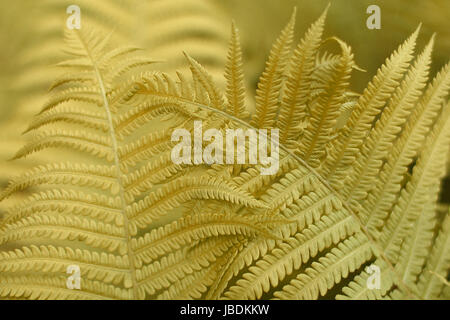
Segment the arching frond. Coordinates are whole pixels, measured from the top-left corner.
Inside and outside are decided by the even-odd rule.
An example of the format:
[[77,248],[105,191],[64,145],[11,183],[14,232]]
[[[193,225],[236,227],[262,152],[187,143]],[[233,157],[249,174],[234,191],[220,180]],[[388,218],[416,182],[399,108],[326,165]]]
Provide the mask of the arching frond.
[[[25,130],[29,142],[17,152],[13,164],[19,168],[33,167],[11,180],[0,193],[0,297],[4,299],[394,299],[448,299],[449,241],[448,206],[439,204],[442,177],[446,174],[450,142],[450,65],[446,65],[428,85],[434,36],[416,58],[414,50],[419,28],[388,58],[361,95],[350,88],[352,69],[361,70],[355,63],[351,46],[335,36],[322,41],[328,7],[307,32],[291,56],[291,45],[294,39],[295,11],[273,46],[256,91],[256,109],[252,116],[245,89],[243,54],[237,27],[232,23],[227,57],[225,29],[213,2],[192,0],[140,1],[135,0],[91,2],[80,0],[84,16],[81,30],[66,31],[65,59],[54,52],[59,45],[56,16],[52,15],[33,35],[46,34],[43,45],[27,56],[29,70],[18,83],[33,96],[20,104],[32,102],[35,118]],[[247,136],[240,150],[240,139],[228,139],[228,134],[240,130],[257,130],[257,158],[254,164],[252,138]],[[72,291],[67,284],[67,267],[79,267],[83,287]],[[37,80],[40,68],[36,60],[46,58],[64,72],[59,78],[47,71]],[[152,27],[145,35],[137,31],[136,13],[152,21]],[[127,39],[151,50],[153,57],[134,45],[119,46]],[[60,10],[65,1],[44,0],[46,6]],[[175,161],[175,147],[182,147],[186,162]],[[0,157],[12,151],[13,138],[6,148],[0,147]],[[269,154],[275,171],[266,176],[266,171]],[[39,88],[45,83],[51,88],[44,99]],[[191,77],[178,70],[181,62],[190,69]],[[175,129],[183,129],[181,139],[176,141]],[[380,287],[372,288],[374,276],[379,278]],[[237,160],[244,152],[244,164],[227,160]],[[228,147],[233,146],[233,157],[227,157]],[[260,140],[269,137],[269,147]],[[10,167],[0,167],[8,176]],[[111,32],[116,22],[123,25]]]
[[275,42],[270,52],[265,69],[258,83],[258,88],[256,92],[256,111],[254,117],[252,118],[251,125],[257,128],[269,128],[273,126],[278,107],[279,91],[282,85],[282,76],[287,63],[287,59],[290,53],[294,31],[296,10],[294,10],[291,19]]
[[324,27],[325,19],[328,10],[328,6],[320,17],[309,29],[295,50],[291,58],[289,67],[290,73],[286,82],[286,91],[282,98],[279,114],[279,118],[275,126],[280,129],[281,133],[280,138],[281,143],[285,143],[288,140],[294,140],[298,135],[298,130],[299,126],[306,116],[306,106],[309,95],[311,78],[317,53],[319,48]]

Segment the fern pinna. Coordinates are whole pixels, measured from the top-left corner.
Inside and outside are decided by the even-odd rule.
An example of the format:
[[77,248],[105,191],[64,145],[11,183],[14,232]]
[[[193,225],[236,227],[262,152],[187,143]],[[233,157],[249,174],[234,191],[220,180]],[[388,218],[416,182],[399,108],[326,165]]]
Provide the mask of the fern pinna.
[[[107,32],[114,30],[110,40],[111,46],[124,43],[125,39],[142,48],[151,48],[153,56],[165,58],[165,63],[158,65],[157,70],[173,72],[186,63],[181,50],[189,51],[191,55],[203,61],[217,82],[224,86],[222,73],[228,41],[228,20],[224,16],[224,12],[214,3],[209,0],[150,0],[146,1],[136,0],[106,0],[98,1],[80,0],[75,4],[82,8],[83,24],[95,26],[96,32]],[[22,133],[41,106],[45,102],[47,90],[59,73],[59,68],[49,67],[64,59],[61,41],[67,16],[66,9],[74,3],[69,0],[42,0],[38,2],[25,0],[15,4],[17,12],[32,12],[34,22],[24,23],[24,19],[14,27],[16,31],[13,43],[20,44],[21,39],[27,42],[22,44],[23,48],[15,50],[14,59],[18,64],[15,70],[8,75],[9,90],[3,101],[0,120],[3,129],[0,135],[0,188],[4,188],[11,177],[21,174],[31,167],[53,161],[60,155],[59,150],[49,150],[34,156],[32,162],[26,160],[8,161],[24,142]],[[0,218],[5,209],[0,201]],[[22,200],[28,196],[27,190],[23,190]],[[5,61],[6,65],[11,65],[11,61]],[[17,19],[5,13],[12,20]],[[152,33],[144,31],[151,29]],[[171,23],[177,21],[176,26]]]
[[[450,298],[447,283],[449,264],[449,216],[437,214],[437,202],[450,144],[450,66],[446,65],[430,83],[428,74],[434,37],[417,57],[413,52],[420,27],[389,57],[361,95],[350,91],[351,72],[358,69],[350,46],[337,37],[323,39],[326,9],[293,51],[295,12],[273,46],[256,91],[255,112],[251,117],[246,103],[238,29],[233,24],[225,74],[227,84],[225,96],[204,68],[186,53],[193,79],[147,70],[146,66],[155,62],[133,47],[108,48],[108,38],[86,27],[79,31],[67,32],[67,45],[74,58],[59,64],[69,71],[55,83],[48,101],[29,127],[30,142],[17,153],[17,159],[52,148],[74,150],[87,155],[41,166],[13,180],[0,196],[6,202],[23,189],[33,192],[28,200],[12,207],[0,224],[0,296],[9,299],[270,299],[316,299],[320,297],[346,299],[421,299]],[[279,171],[272,175],[261,175],[263,164],[177,164],[171,161],[172,131],[180,127],[193,130],[193,122],[203,120],[203,126],[224,131],[230,128],[280,129]],[[79,265],[82,281],[80,290],[68,289],[66,269],[72,265]],[[369,288],[370,266],[379,267],[380,288]],[[336,52],[327,52],[324,43],[336,46]]]

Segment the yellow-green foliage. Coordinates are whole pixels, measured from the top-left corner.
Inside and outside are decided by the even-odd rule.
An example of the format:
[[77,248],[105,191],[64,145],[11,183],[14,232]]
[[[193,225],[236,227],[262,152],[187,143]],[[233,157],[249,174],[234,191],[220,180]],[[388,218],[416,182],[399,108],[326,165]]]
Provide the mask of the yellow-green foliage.
[[[59,157],[60,152],[49,152],[35,157],[32,161],[8,161],[25,141],[21,135],[46,99],[46,92],[60,72],[54,66],[65,57],[63,47],[63,27],[67,18],[66,8],[74,2],[67,0],[46,0],[38,1],[24,0],[19,2],[2,5],[2,35],[8,44],[7,50],[2,50],[2,73],[0,77],[2,105],[0,107],[0,121],[2,128],[0,135],[0,186],[4,187],[11,176],[21,173],[32,165],[45,164],[48,160],[53,161]],[[182,52],[184,50],[203,62],[211,71],[215,80],[223,87],[224,81],[222,74],[227,47],[228,35],[228,22],[216,4],[206,0],[151,0],[147,1],[135,0],[113,0],[91,1],[83,0],[76,3],[82,8],[82,22],[106,34],[112,33],[110,42],[116,45],[124,43],[142,48],[150,48],[151,56],[166,62],[159,64],[157,69],[161,71],[174,71],[183,66],[184,60]],[[4,208],[0,203],[0,217]],[[75,152],[74,157],[80,156]]]
[[[445,65],[432,80],[429,75],[434,36],[418,55],[415,49],[420,27],[389,57],[360,95],[353,93],[349,84],[353,72],[358,69],[350,45],[338,37],[323,38],[328,7],[298,42],[294,32],[296,11],[273,44],[256,91],[254,113],[246,100],[241,46],[238,29],[232,23],[225,70],[226,90],[214,82],[214,77],[186,50],[186,63],[191,69],[191,78],[181,73],[158,71],[157,59],[129,45],[122,39],[85,23],[81,30],[65,31],[66,51],[72,56],[58,64],[65,71],[55,80],[45,101],[27,129],[28,143],[15,154],[20,159],[57,150],[60,155],[13,179],[0,195],[3,203],[10,206],[0,224],[0,297],[7,299],[261,299],[316,299],[322,297],[344,299],[448,299],[447,278],[450,264],[449,217],[448,210],[442,215],[437,203],[450,145],[450,64]],[[230,128],[280,128],[280,169],[272,176],[261,175],[261,165],[196,165],[174,164],[171,160],[171,132],[178,126],[192,130],[194,120],[202,120],[204,126],[224,131]],[[81,266],[82,290],[68,290],[66,268],[70,265]],[[372,290],[365,285],[369,275],[365,267],[376,264],[381,269],[381,288]],[[25,190],[30,194],[25,201],[15,201]]]

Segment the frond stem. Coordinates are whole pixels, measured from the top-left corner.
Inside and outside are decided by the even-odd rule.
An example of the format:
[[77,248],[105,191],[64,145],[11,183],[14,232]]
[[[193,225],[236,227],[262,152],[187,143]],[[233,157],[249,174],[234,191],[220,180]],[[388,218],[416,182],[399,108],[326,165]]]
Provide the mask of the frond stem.
[[124,227],[125,239],[127,246],[127,252],[129,260],[133,294],[133,299],[137,299],[137,286],[136,271],[134,261],[134,256],[131,244],[131,236],[129,230],[129,223],[126,211],[126,204],[124,186],[122,179],[122,172],[120,166],[120,161],[118,155],[118,146],[111,112],[102,76],[96,63],[87,45],[83,40],[78,31],[77,34],[85,49],[88,56],[92,63],[96,79],[100,88],[100,93],[102,97],[105,111],[106,112],[114,158],[114,164],[116,168],[117,181],[119,186],[119,191],[121,202],[121,210],[124,220]]
[[[397,279],[399,287],[401,287],[410,298],[415,297],[413,298],[419,299],[408,286],[402,280],[395,270],[395,268],[385,255],[384,249],[378,242],[378,241],[371,236],[369,231],[360,219],[358,215],[354,213],[350,206],[339,194],[315,169],[308,165],[305,161],[295,154],[285,146],[278,143],[278,147],[284,151],[313,173],[318,179],[322,183],[339,199],[343,206],[353,217],[358,223],[362,231],[376,249],[380,256],[386,263]],[[223,111],[190,101],[189,102],[199,107],[222,115],[250,129],[257,129],[246,122]]]

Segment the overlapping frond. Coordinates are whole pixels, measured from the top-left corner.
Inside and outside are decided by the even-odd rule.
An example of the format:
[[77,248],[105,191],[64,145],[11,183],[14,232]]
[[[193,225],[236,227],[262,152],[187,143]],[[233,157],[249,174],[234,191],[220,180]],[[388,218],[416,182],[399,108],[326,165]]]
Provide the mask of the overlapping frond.
[[328,7],[317,21],[312,25],[298,45],[291,58],[289,67],[290,73],[286,81],[286,90],[282,100],[279,112],[279,118],[275,126],[281,130],[280,142],[284,144],[288,140],[293,140],[298,137],[300,124],[304,120],[306,113],[306,106],[310,91],[311,77],[314,70],[315,61],[320,44],[325,22],[325,18],[328,10]]
[[[270,222],[262,216],[239,216],[234,213],[188,216],[158,229],[151,225],[172,211],[176,211],[188,202],[203,200],[252,208],[264,208],[264,204],[230,182],[218,180],[208,175],[200,176],[193,174],[171,180],[184,166],[169,166],[171,144],[169,129],[194,117],[200,97],[222,108],[223,100],[202,67],[191,58],[194,83],[189,83],[179,74],[180,84],[167,75],[142,70],[143,66],[155,62],[151,59],[138,56],[139,49],[110,49],[107,37],[103,38],[91,29],[67,32],[68,51],[75,57],[59,65],[68,71],[52,88],[52,95],[28,130],[34,138],[17,154],[16,159],[52,148],[85,151],[93,158],[68,159],[64,162],[40,166],[12,181],[2,194],[2,198],[8,198],[23,190],[31,193],[28,199],[12,207],[1,225],[0,245],[10,244],[25,245],[21,250],[3,253],[2,294],[25,298],[34,297],[81,298],[85,295],[68,294],[64,290],[49,297],[44,287],[57,288],[67,265],[78,265],[86,279],[86,296],[90,290],[105,298],[142,298],[156,294],[156,288],[167,288],[162,284],[173,277],[165,273],[153,277],[154,282],[148,281],[153,260],[143,259],[158,251],[170,254],[172,250],[185,250],[193,242],[224,235],[233,238],[264,236],[271,237]],[[167,123],[167,131],[160,133],[156,130],[147,133],[153,126],[152,121]],[[36,272],[46,264],[50,265],[39,271],[47,275],[42,280],[27,278],[26,273]],[[186,261],[186,268],[199,269],[197,262]],[[224,122],[211,117],[205,127]],[[29,289],[20,289],[26,281],[37,283]],[[145,245],[150,236],[152,246],[144,250],[136,244]],[[144,237],[137,230],[154,229]],[[54,247],[59,242],[66,242],[71,247]],[[161,261],[165,267],[174,257]],[[191,88],[197,84],[204,86],[196,91]],[[147,98],[145,103],[133,104],[141,100],[143,96]],[[176,117],[166,118],[170,113],[177,113]],[[140,119],[143,111],[147,114],[145,120]],[[80,72],[89,74],[80,80]],[[68,129],[59,129],[62,123],[67,125]],[[118,57],[128,57],[119,64]],[[99,252],[91,258],[90,251]],[[101,283],[111,286],[102,289]],[[160,161],[146,162],[154,158]],[[199,94],[206,89],[206,95]],[[173,101],[178,107],[173,108]]]
[[335,65],[331,65],[329,70],[322,70],[315,74],[316,81],[315,90],[321,89],[323,92],[313,99],[310,104],[310,113],[306,121],[304,133],[301,139],[299,151],[300,156],[314,167],[318,167],[325,156],[325,146],[329,141],[337,119],[340,112],[340,106],[344,103],[345,95],[349,82],[351,71],[354,66],[353,55],[349,46],[337,38],[342,51],[339,61]]
[[409,61],[413,58],[413,51],[419,30],[419,27],[399,48],[399,49],[388,58],[383,66],[378,70],[377,74],[369,84],[359,99],[351,114],[344,131],[336,142],[332,151],[328,156],[323,167],[323,173],[334,185],[338,186],[346,172],[355,160],[357,152],[365,140],[365,135],[370,129],[375,118],[380,112],[386,102],[386,99],[393,93],[395,89],[409,65]]
[[[21,162],[56,149],[59,157],[14,178],[0,194],[1,201],[11,206],[0,222],[0,296],[8,299],[313,299],[333,297],[341,299],[374,299],[445,298],[449,266],[449,234],[448,211],[442,216],[437,206],[441,180],[446,172],[450,141],[450,68],[447,64],[427,86],[434,37],[414,60],[414,48],[419,29],[391,56],[360,96],[349,89],[351,71],[358,68],[349,45],[335,36],[325,41],[338,46],[338,53],[329,52],[322,39],[328,7],[306,33],[291,56],[295,13],[274,44],[256,91],[256,112],[248,123],[242,56],[236,25],[232,25],[225,71],[226,91],[193,50],[186,48],[185,59],[193,77],[156,71],[156,62],[134,46],[116,47],[116,37],[88,26],[66,33],[67,52],[73,56],[58,65],[66,71],[51,87],[48,97],[25,133],[32,139],[15,155]],[[173,162],[173,130],[183,128],[186,135],[198,135],[200,122],[203,130],[214,129],[223,135],[230,129],[280,129],[280,138],[270,151],[279,151],[277,173],[262,175],[264,163],[205,163],[201,161]],[[70,290],[66,284],[68,266],[78,265],[83,280],[81,290]],[[170,48],[166,36],[177,31],[162,22],[154,41]],[[152,3],[154,9],[173,19],[170,1]],[[189,13],[179,37],[196,35]],[[368,288],[372,267],[379,269],[380,288]],[[205,36],[221,38],[221,29],[210,28]],[[185,0],[193,8],[215,9],[199,2]],[[191,155],[209,144],[204,140],[187,152]],[[113,17],[122,7],[113,5],[108,12]],[[87,14],[98,9],[86,5]],[[212,26],[207,17],[201,24]],[[221,145],[214,152],[226,151]]]
[[227,111],[234,116],[240,118],[246,118],[248,114],[245,107],[245,95],[246,91],[245,89],[243,68],[242,53],[239,32],[233,21],[231,28],[231,36],[228,53],[227,62],[225,66],[225,77],[227,80],[227,100],[228,104]]
[[449,242],[449,214],[447,214],[443,221],[442,226],[435,241],[428,260],[423,271],[420,275],[418,281],[418,290],[423,298],[426,299],[438,298],[446,286],[448,286],[446,279],[448,272],[448,266],[450,257]]
[[270,52],[265,69],[259,80],[256,92],[256,111],[251,121],[251,125],[257,128],[269,128],[273,126],[275,122],[275,118],[277,114],[278,107],[279,91],[282,86],[283,74],[286,67],[291,48],[291,45],[293,41],[296,9],[291,18],[291,19],[275,42]]

